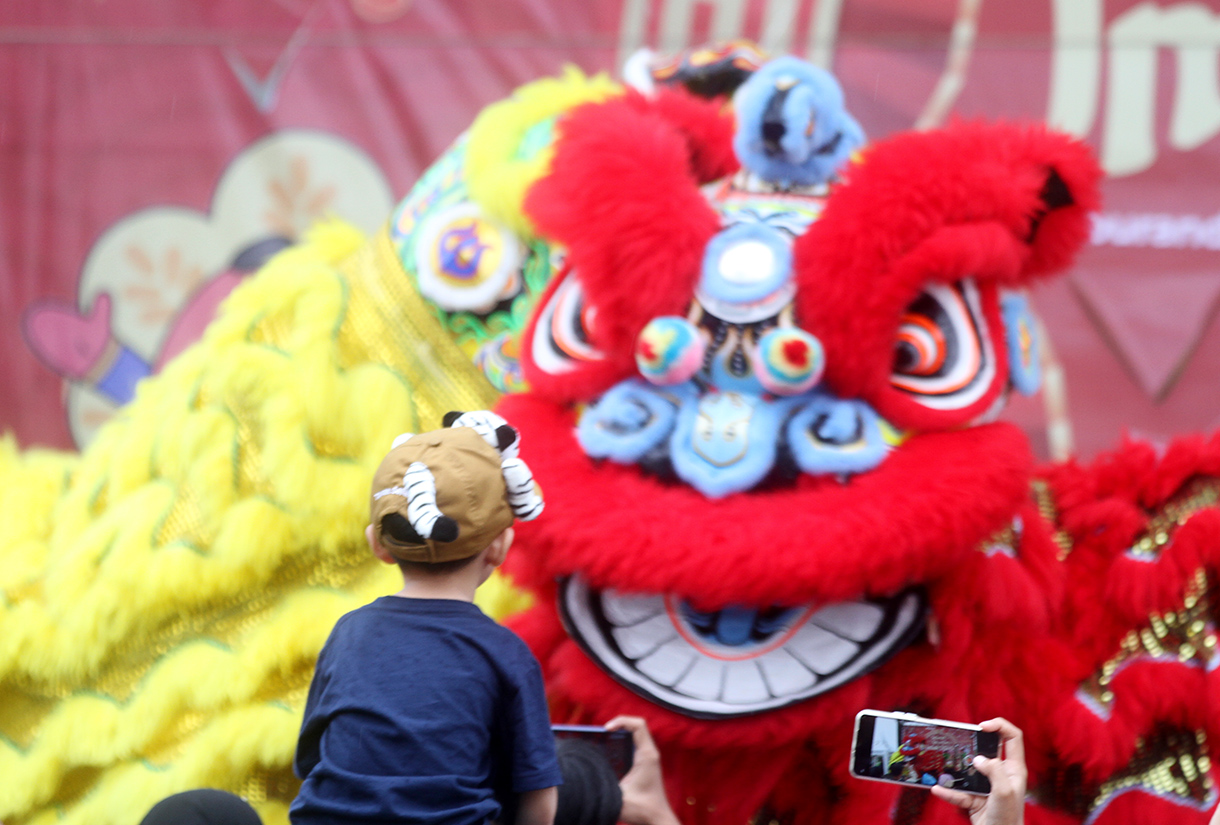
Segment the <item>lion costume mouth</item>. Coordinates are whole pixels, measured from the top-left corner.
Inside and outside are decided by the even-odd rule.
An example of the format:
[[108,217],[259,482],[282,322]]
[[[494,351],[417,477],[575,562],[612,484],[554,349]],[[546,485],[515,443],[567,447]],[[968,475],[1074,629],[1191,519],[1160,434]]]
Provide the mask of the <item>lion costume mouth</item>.
[[891,597],[784,608],[754,609],[731,606],[715,612],[700,611],[677,597],[659,594],[624,594],[611,590],[595,591],[578,574],[562,581],[559,596],[560,612],[571,636],[613,679],[655,703],[695,718],[729,718],[780,708],[817,696],[872,671],[912,642],[923,629],[927,601],[921,589],[911,588]]

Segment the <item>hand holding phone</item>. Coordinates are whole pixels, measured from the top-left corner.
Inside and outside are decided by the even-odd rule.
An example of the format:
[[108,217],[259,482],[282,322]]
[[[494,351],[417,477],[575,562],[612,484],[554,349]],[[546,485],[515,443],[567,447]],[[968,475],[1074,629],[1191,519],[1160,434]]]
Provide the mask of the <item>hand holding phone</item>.
[[631,769],[619,784],[624,798],[619,820],[627,825],[679,825],[679,821],[670,806],[665,790],[660,761],[660,753],[651,736],[645,720],[639,717],[619,716],[607,722],[607,728],[629,733],[634,744],[634,762]]
[[919,717],[911,714],[864,710],[857,715],[850,765],[851,773],[860,778],[928,789],[937,786],[966,794],[986,795],[990,789],[989,779],[975,763],[976,756],[993,759],[999,755],[999,733],[974,725]]
[[980,758],[976,760],[978,770],[988,778],[992,789],[987,797],[973,796],[942,788],[931,789],[934,795],[968,812],[972,825],[1022,825],[1027,776],[1024,754],[1022,731],[1002,717],[980,723],[981,730],[995,733],[999,736],[1003,754],[1002,758]]

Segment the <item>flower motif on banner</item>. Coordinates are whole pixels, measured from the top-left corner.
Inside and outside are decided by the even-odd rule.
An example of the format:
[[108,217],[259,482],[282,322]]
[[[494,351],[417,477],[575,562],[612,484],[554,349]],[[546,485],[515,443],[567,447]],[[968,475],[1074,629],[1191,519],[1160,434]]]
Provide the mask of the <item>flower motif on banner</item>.
[[206,214],[175,206],[157,206],[126,216],[107,229],[90,250],[79,279],[77,302],[36,301],[24,310],[23,331],[27,345],[44,364],[68,382],[66,405],[73,439],[82,447],[114,412],[133,397],[139,379],[156,372],[201,335],[222,300],[245,277],[281,249],[295,242],[314,221],[335,214],[370,232],[376,228],[393,205],[389,184],[376,164],[359,149],[332,134],[288,129],[254,142],[234,158],[218,180],[210,211]]

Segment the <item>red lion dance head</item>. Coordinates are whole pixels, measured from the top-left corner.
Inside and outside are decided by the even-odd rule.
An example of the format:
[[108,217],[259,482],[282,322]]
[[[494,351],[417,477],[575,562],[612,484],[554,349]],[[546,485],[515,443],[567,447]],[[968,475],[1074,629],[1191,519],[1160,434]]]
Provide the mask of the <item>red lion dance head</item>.
[[[1033,462],[1024,434],[995,418],[1009,392],[1036,384],[1034,332],[1022,288],[1064,270],[1086,237],[1100,172],[1083,144],[1040,127],[962,123],[940,131],[904,134],[853,152],[860,136],[833,93],[790,68],[750,99],[737,94],[737,125],[722,106],[668,91],[626,95],[575,109],[559,122],[552,170],[528,194],[525,207],[541,234],[567,247],[565,265],[539,303],[523,338],[522,361],[530,391],[504,398],[499,411],[522,432],[522,452],[549,500],[547,515],[521,529],[508,572],[540,598],[515,624],[542,661],[557,716],[590,723],[624,712],[647,717],[662,747],[671,800],[686,822],[740,824],[762,815],[788,822],[958,821],[948,806],[907,805],[892,788],[853,780],[846,773],[853,716],[865,706],[973,721],[1004,713],[1036,737],[1048,726],[1050,696],[1075,677],[1054,661],[1051,623],[1065,580],[1051,528],[1030,496]],[[743,131],[766,157],[794,163],[839,152],[850,162],[805,178],[755,164]]]

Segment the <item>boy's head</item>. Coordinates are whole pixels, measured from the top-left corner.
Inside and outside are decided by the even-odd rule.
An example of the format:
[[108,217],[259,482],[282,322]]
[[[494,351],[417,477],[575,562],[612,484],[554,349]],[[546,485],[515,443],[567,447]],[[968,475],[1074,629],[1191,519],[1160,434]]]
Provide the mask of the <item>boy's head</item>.
[[373,478],[370,525],[373,538],[395,559],[413,566],[420,564],[453,567],[480,554],[519,517],[527,520],[536,516],[542,507],[527,466],[515,456],[516,432],[493,413],[465,413],[449,428],[398,439],[378,468]]

